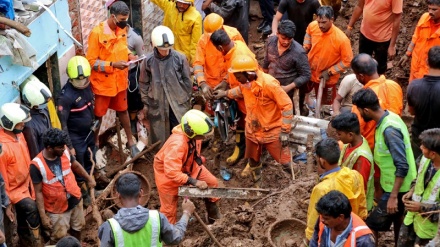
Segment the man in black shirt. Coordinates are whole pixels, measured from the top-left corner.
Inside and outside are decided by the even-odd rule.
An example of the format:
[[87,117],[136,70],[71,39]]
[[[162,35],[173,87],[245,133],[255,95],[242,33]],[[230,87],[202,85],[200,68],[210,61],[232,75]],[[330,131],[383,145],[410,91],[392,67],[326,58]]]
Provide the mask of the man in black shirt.
[[296,27],[296,32],[294,38],[299,44],[303,45],[304,38],[306,33],[307,26],[313,21],[313,15],[316,14],[317,9],[321,6],[318,0],[281,0],[278,7],[276,14],[273,19],[272,24],[272,35],[276,35],[277,28],[279,23],[286,12],[288,19],[294,23]]
[[[70,150],[71,154],[75,156],[77,160],[89,174],[92,166],[90,154],[87,148],[95,149],[95,133],[90,131],[94,120],[94,97],[90,85],[89,79],[91,68],[86,58],[79,56],[75,56],[69,60],[67,67],[67,73],[69,77],[68,81],[62,89],[57,101],[57,111],[63,130],[69,135],[71,143],[67,144]],[[82,191],[85,207],[90,204],[90,198],[83,178],[77,176],[76,178]]]
[[440,103],[440,46],[433,46],[428,53],[428,57],[429,73],[422,78],[411,81],[407,89],[407,99],[409,112],[415,117],[411,127],[411,145],[416,159],[421,155],[419,134],[425,130],[433,128],[440,128],[440,113],[439,115]]
[[300,95],[299,104],[301,115],[308,115],[308,111],[304,104],[305,95],[307,90],[306,84],[310,79],[311,75],[311,71],[307,55],[303,47],[297,42],[293,40],[295,33],[295,24],[289,20],[282,20],[278,26],[277,35],[269,37],[266,44],[266,51],[263,65],[262,66],[264,72],[268,73],[278,80],[284,90],[292,100],[294,89],[297,88],[300,90]]
[[83,212],[83,206],[81,198],[81,191],[76,182],[74,173],[84,178],[88,182],[88,186],[92,188],[96,185],[93,177],[89,176],[82,166],[71,156],[66,148],[68,137],[67,133],[58,129],[49,129],[43,136],[43,143],[45,147],[32,161],[30,168],[30,173],[35,191],[38,210],[42,224],[50,237],[50,241],[53,245],[60,239],[67,235],[67,233],[70,229],[70,234],[78,239],[81,239],[81,230],[85,224],[85,220]]

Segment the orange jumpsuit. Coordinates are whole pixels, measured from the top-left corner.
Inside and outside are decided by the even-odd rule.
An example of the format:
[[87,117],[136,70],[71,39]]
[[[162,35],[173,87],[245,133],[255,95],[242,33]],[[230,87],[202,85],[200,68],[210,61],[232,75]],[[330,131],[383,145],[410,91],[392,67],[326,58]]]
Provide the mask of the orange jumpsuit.
[[[363,88],[370,88],[375,92],[379,99],[380,106],[385,110],[389,110],[399,115],[403,114],[402,113],[403,107],[403,93],[401,88],[399,84],[391,80],[387,80],[383,74],[378,79],[372,80],[367,83]],[[360,125],[361,134],[366,138],[372,151],[374,149],[376,124],[374,121],[365,122],[361,116],[360,113],[355,105],[353,105],[352,110],[358,117]]]
[[311,77],[311,81],[319,84],[320,80],[320,76],[323,71],[329,70],[332,74],[326,83],[327,87],[336,84],[340,78],[340,74],[350,67],[351,60],[353,59],[353,54],[350,41],[343,31],[334,25],[324,34],[320,29],[317,21],[312,21],[307,28],[303,46],[308,53],[308,56],[312,74]]
[[90,64],[92,69],[90,79],[92,89],[94,94],[105,96],[115,96],[120,92],[125,91],[128,87],[128,69],[124,69],[122,70],[114,68],[110,65],[111,62],[124,61],[128,61],[128,55],[131,53],[127,45],[127,33],[126,28],[122,29],[116,26],[116,31],[111,30],[106,21],[93,28],[88,40],[88,48],[86,57]]
[[409,82],[413,81],[412,80],[421,78],[428,73],[429,68],[427,62],[429,49],[435,46],[440,46],[440,23],[436,24],[431,20],[429,13],[424,13],[421,17],[418,22],[416,27],[410,44],[408,47],[406,55],[411,57],[411,65]]
[[[224,56],[225,63],[224,64],[226,71],[231,67],[231,65],[233,58],[237,55],[248,55],[255,59],[256,63],[258,62],[255,58],[255,54],[251,51],[245,43],[241,41],[234,41],[234,47],[225,55]],[[230,88],[234,88],[240,85],[240,83],[235,77],[232,73],[227,73],[226,77]],[[240,111],[245,114],[247,112],[244,100],[236,97],[233,98],[237,100],[237,103]]]
[[[281,132],[286,133],[290,133],[293,116],[293,111],[292,102],[289,97],[281,87],[278,81],[270,75],[258,70],[256,80],[251,83],[251,88],[247,88],[241,85],[232,89],[227,92],[229,98],[243,97],[245,102],[247,111],[246,119],[246,126],[245,131],[247,139],[254,143],[261,145],[267,144],[275,142],[279,142]],[[290,162],[290,152],[282,152],[280,144],[277,150],[268,150],[272,157],[282,164],[286,164]],[[258,161],[257,157],[253,156],[254,160]],[[261,155],[261,147],[259,152]]]
[[[177,221],[177,217],[178,187],[187,184],[189,176],[195,179],[205,181],[209,187],[218,187],[218,182],[215,176],[210,173],[204,165],[197,164],[195,156],[200,156],[201,150],[201,140],[193,140],[188,138],[183,131],[181,125],[177,125],[172,131],[172,135],[168,139],[160,150],[155,156],[154,163],[154,168],[155,180],[157,187],[161,205],[160,210],[168,219],[171,224],[175,224]],[[211,201],[214,202],[218,200],[218,198],[212,198]]]
[[13,205],[26,198],[30,198],[35,200],[34,190],[30,175],[30,167],[31,161],[26,142],[22,133],[16,135],[18,139],[13,138],[5,133],[4,129],[0,129],[0,143],[3,143],[3,153],[0,157],[0,170],[5,182],[5,189]]
[[[225,62],[222,53],[216,49],[216,48],[210,40],[211,33],[204,33],[199,40],[196,49],[196,53],[193,65],[194,69],[194,75],[199,86],[201,82],[205,81],[212,89],[219,84],[223,80],[227,74],[227,69],[225,66]],[[228,35],[231,40],[236,41],[240,41],[244,42],[243,38],[237,29],[229,26],[223,25],[223,29]]]

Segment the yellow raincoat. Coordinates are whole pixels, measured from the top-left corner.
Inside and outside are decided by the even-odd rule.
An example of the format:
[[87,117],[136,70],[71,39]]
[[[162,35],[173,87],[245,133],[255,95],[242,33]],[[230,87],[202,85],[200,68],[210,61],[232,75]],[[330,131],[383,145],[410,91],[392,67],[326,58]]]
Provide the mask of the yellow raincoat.
[[348,198],[352,207],[352,212],[356,214],[363,219],[367,218],[366,198],[364,188],[363,178],[360,173],[355,170],[351,170],[345,166],[338,171],[330,173],[323,177],[313,189],[311,194],[307,216],[307,222],[306,237],[309,241],[313,235],[315,225],[319,217],[319,215],[315,208],[316,205],[320,198],[332,190],[337,190],[346,195]]
[[164,11],[164,18],[163,25],[171,29],[175,37],[174,49],[185,54],[188,60],[189,64],[193,64],[195,58],[196,48],[198,42],[202,34],[202,19],[200,14],[194,6],[190,6],[184,13],[180,13],[176,7],[176,3],[174,1],[164,0],[150,0],[154,3]]

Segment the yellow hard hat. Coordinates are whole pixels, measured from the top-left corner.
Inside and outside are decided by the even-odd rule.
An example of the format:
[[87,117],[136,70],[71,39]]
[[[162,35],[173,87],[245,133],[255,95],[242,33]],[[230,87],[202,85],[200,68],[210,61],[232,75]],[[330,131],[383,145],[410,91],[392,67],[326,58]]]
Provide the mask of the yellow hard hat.
[[209,133],[212,131],[214,124],[208,116],[204,113],[200,111],[195,109],[192,109],[187,112],[184,115],[181,120],[181,123],[182,129],[186,135],[190,138],[192,138],[198,135],[204,135]]
[[231,66],[228,71],[230,73],[243,72],[247,72],[256,71],[258,67],[257,65],[257,61],[255,59],[248,55],[236,55],[236,56],[232,58],[232,61]]
[[207,33],[212,33],[222,28],[224,21],[224,19],[219,15],[215,13],[211,13],[205,17],[203,24],[204,28],[204,31]]

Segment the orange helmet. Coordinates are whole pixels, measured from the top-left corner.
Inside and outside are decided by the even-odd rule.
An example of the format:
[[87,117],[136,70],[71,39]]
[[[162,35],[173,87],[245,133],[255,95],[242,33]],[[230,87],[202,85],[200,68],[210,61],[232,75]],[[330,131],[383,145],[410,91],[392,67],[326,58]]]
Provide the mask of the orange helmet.
[[231,66],[228,71],[229,73],[244,72],[252,72],[257,70],[258,68],[257,61],[249,55],[245,55],[241,54],[243,55],[238,55],[234,57],[233,57],[232,61]]
[[224,21],[224,19],[219,15],[215,13],[211,13],[205,17],[203,24],[204,28],[204,31],[207,33],[212,33],[222,28]]

